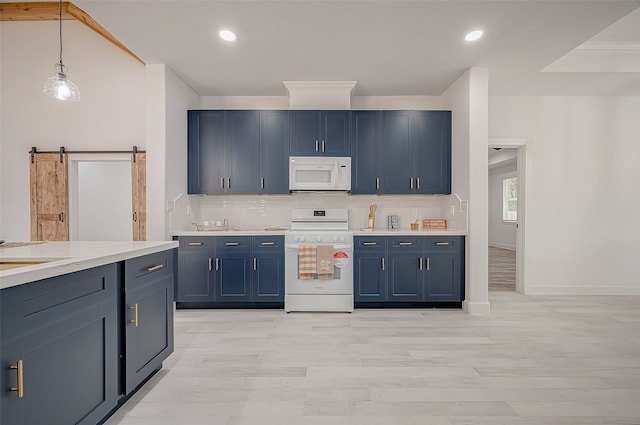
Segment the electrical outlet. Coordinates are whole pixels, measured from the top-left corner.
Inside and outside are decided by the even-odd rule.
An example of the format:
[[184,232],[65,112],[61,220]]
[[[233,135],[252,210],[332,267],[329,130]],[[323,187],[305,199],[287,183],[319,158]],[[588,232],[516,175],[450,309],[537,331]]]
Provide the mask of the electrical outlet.
[[174,208],[173,203],[172,201],[167,201],[167,212],[173,212]]
[[449,207],[449,214],[453,216],[454,214],[455,216],[455,205],[451,204]]
[[460,209],[462,213],[463,213],[467,212],[468,208],[468,201],[466,200],[464,200],[460,202]]

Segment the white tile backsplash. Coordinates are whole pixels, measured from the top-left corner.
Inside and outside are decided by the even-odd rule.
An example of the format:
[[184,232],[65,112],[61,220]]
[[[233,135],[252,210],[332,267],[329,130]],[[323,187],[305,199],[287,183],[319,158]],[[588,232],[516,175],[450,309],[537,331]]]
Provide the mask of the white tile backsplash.
[[377,204],[376,219],[376,228],[387,229],[387,215],[399,215],[399,229],[408,229],[410,223],[418,219],[421,227],[423,218],[447,218],[449,229],[467,230],[467,214],[460,211],[460,198],[456,195],[351,195],[343,193],[297,193],[290,195],[226,195],[210,196],[186,195],[179,197],[174,203],[174,208],[171,214],[171,232],[177,232],[194,230],[192,223],[201,223],[205,221],[221,221],[225,218],[229,220],[232,228],[242,230],[262,229],[269,226],[289,227],[291,208],[349,208],[349,228],[358,229],[367,227],[367,220],[370,204]]

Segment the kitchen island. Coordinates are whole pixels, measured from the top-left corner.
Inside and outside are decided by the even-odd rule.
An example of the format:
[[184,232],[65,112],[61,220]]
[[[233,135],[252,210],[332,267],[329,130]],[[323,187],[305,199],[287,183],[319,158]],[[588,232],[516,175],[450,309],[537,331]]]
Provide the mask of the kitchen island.
[[173,307],[175,242],[50,242],[10,248],[0,248],[0,264],[10,267],[0,271],[0,423],[19,425],[50,423],[96,424],[102,422],[120,406],[156,372],[173,350]]

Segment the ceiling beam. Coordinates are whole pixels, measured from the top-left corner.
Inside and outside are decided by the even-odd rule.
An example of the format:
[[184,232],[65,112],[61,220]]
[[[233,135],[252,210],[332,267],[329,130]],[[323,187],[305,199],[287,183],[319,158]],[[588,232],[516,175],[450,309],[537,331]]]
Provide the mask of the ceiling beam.
[[[59,2],[19,2],[17,3],[0,3],[0,21],[38,21],[59,20],[60,12],[59,8],[60,6]],[[142,60],[84,11],[70,2],[62,2],[62,20],[77,20],[85,25],[138,61],[144,64]]]

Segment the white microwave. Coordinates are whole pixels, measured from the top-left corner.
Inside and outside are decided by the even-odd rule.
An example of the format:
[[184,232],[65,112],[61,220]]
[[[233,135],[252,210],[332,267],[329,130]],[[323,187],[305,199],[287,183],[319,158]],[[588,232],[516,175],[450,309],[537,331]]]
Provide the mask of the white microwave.
[[325,157],[295,156],[289,158],[289,191],[351,191],[351,157]]

